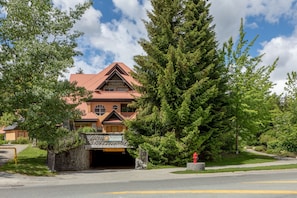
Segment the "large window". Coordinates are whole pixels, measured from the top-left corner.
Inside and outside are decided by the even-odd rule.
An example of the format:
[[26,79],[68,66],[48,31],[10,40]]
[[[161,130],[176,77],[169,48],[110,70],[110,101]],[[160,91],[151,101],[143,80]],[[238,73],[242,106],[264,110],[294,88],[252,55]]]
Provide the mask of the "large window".
[[127,106],[129,105],[125,104],[121,104],[121,112],[135,112],[135,109],[133,108]]
[[103,115],[105,112],[105,107],[102,105],[97,105],[95,108],[95,113],[98,115]]

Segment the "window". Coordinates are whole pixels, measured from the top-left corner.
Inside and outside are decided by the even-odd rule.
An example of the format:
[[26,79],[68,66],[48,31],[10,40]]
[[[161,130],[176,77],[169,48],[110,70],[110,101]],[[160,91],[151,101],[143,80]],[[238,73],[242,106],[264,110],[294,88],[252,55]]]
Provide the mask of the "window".
[[105,107],[102,105],[97,105],[95,108],[95,113],[98,115],[103,115],[105,112]]
[[106,88],[103,90],[108,91],[114,91],[114,88]]
[[135,109],[133,108],[127,106],[129,105],[125,104],[121,104],[121,112],[135,112]]
[[113,110],[117,110],[118,108],[118,106],[117,105],[113,105]]

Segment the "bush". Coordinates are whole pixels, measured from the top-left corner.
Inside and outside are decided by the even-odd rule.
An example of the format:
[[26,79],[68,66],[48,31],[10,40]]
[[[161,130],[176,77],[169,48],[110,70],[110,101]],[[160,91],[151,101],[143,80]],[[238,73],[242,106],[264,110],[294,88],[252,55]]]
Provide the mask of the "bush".
[[16,140],[15,141],[11,141],[12,144],[29,144],[30,142],[30,140],[28,138],[20,137]]
[[182,151],[183,149],[182,144],[178,141],[176,139],[174,135],[174,133],[168,132],[163,137],[157,136],[146,137],[146,141],[142,144],[141,143],[141,148],[145,150],[149,153],[149,160],[152,166],[153,165],[168,165],[183,166],[186,162],[185,157]]
[[79,133],[91,133],[96,132],[96,129],[95,129],[91,127],[83,127],[81,128],[80,128],[76,131]]
[[267,150],[270,151],[278,153],[281,151],[281,148],[278,141],[276,140],[272,141],[271,141],[267,143]]
[[7,144],[8,142],[9,141],[1,140],[0,141],[0,145]]
[[266,152],[267,149],[266,146],[262,145],[258,145],[260,146],[255,146],[254,149],[255,151],[262,152]]
[[38,148],[43,150],[47,150],[48,146],[48,143],[45,141],[37,141],[37,146]]

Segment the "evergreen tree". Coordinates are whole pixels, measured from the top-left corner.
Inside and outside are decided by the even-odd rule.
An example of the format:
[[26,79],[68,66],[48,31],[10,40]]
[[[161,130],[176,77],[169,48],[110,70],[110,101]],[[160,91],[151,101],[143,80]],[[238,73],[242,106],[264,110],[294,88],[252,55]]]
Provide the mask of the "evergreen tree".
[[[153,10],[148,13],[150,21],[145,22],[148,33],[149,40],[141,40],[140,43],[147,55],[135,56],[136,65],[134,77],[142,84],[136,88],[142,95],[134,104],[138,109],[137,119],[127,123],[130,131],[126,133],[130,144],[136,147],[141,146],[149,151],[151,161],[156,163],[183,164],[190,159],[193,152],[197,151],[212,158],[219,149],[217,139],[220,135],[220,125],[223,115],[224,91],[224,66],[220,61],[220,57],[217,51],[217,44],[209,9],[210,4],[203,0],[186,1],[174,0],[152,0]],[[168,160],[173,158],[178,160]]]

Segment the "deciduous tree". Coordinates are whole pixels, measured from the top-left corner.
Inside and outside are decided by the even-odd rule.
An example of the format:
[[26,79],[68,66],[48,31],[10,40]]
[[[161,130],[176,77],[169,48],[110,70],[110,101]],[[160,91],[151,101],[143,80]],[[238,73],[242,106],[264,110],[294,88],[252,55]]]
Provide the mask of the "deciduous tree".
[[250,49],[253,45],[257,37],[250,42],[245,39],[245,33],[243,27],[243,22],[241,22],[239,39],[235,45],[231,37],[228,42],[224,44],[225,62],[228,69],[228,93],[230,101],[229,112],[231,115],[231,130],[235,136],[236,151],[238,154],[239,138],[245,141],[250,140],[249,138],[254,137],[261,129],[264,126],[271,122],[270,109],[270,104],[269,102],[271,89],[274,85],[270,80],[270,75],[276,66],[277,60],[275,60],[273,64],[268,66],[261,66],[261,59],[263,55],[252,57],[249,53]]
[[67,81],[59,80],[68,68],[73,66],[73,57],[81,54],[76,49],[77,44],[76,39],[82,34],[71,29],[75,23],[90,5],[88,2],[77,6],[68,12],[61,11],[60,9],[53,7],[52,1],[48,0],[41,1],[37,0],[2,0],[0,3],[1,8],[0,29],[0,42],[1,46],[0,57],[0,88],[1,92],[0,101],[3,112],[14,113],[18,120],[23,120],[18,124],[22,128],[28,130],[30,137],[45,141],[51,146],[56,142],[58,138],[64,135],[57,130],[57,126],[61,124],[67,119],[71,119],[79,115],[75,108],[88,93],[84,90]]

